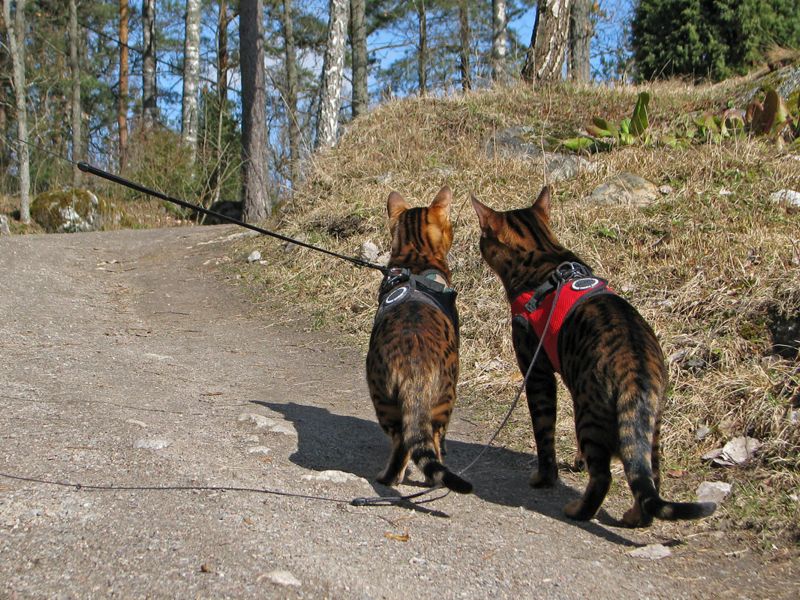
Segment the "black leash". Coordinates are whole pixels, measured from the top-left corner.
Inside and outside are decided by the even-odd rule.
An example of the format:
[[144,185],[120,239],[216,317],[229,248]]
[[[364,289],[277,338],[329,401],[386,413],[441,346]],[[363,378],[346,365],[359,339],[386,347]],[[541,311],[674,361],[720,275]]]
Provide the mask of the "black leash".
[[250,224],[239,219],[222,214],[171,196],[166,195],[89,164],[81,161],[77,163],[78,168],[82,171],[102,178],[117,184],[139,192],[209,216],[212,216],[255,232],[341,259],[360,267],[365,267],[377,270],[384,274],[388,273],[387,267],[373,263],[354,257],[344,255]]

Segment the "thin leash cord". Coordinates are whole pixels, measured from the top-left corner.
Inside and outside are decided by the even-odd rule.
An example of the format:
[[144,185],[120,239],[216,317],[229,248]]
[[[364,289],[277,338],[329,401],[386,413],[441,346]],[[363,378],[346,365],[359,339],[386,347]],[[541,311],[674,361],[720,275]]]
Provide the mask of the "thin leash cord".
[[118,175],[113,174],[82,161],[77,163],[78,168],[82,171],[102,178],[117,184],[139,192],[209,216],[213,216],[228,222],[264,235],[303,247],[341,259],[360,267],[365,267],[377,270],[386,274],[389,268],[354,257],[344,255],[265,229],[186,201],[166,195],[126,179]]
[[354,257],[341,254],[262,228],[243,221],[183,200],[169,196],[117,175],[104,170],[82,161],[75,161],[55,152],[28,141],[5,135],[8,140],[25,144],[46,154],[75,166],[83,172],[105,179],[113,183],[156,198],[163,200],[208,216],[213,216],[219,219],[276,239],[322,253],[351,263],[357,266],[378,270],[385,275],[389,272],[389,268]]
[[[509,420],[518,403],[542,348],[545,337],[548,333],[550,324],[562,289],[563,283],[559,281],[556,290],[554,299],[541,336],[526,373],[513,401],[501,422],[492,435],[472,461],[465,467],[456,473],[460,476],[471,468],[483,457]],[[441,483],[426,490],[405,496],[371,497],[354,498],[350,503],[355,506],[372,506],[391,505],[427,495],[443,488]],[[436,497],[416,502],[420,504],[434,501],[445,497],[450,494],[451,490],[447,489],[444,493]]]
[[526,386],[540,352],[543,347],[544,340],[549,331],[549,327],[560,295],[563,283],[559,281],[551,308],[549,313],[541,336],[526,373],[513,401],[500,424],[475,458],[465,467],[458,472],[460,476],[475,465],[478,461],[487,451],[509,420],[518,403],[522,393]]

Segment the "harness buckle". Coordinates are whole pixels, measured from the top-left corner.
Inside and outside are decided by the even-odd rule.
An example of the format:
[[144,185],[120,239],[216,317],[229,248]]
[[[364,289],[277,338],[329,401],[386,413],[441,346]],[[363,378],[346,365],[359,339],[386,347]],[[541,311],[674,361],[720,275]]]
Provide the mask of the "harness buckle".
[[554,271],[552,275],[552,279],[556,285],[565,283],[573,279],[590,276],[592,271],[587,267],[579,263],[566,261],[560,264]]

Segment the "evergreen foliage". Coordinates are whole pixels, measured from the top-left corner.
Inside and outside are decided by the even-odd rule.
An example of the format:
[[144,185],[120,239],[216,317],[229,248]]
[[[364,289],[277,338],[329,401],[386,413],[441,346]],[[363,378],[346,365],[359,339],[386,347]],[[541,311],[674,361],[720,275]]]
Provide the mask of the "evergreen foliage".
[[800,11],[797,0],[640,0],[635,8],[632,24],[632,44],[640,80],[678,76],[688,76],[696,79],[709,78],[716,80],[742,73],[764,59],[765,53],[774,46],[800,47]]

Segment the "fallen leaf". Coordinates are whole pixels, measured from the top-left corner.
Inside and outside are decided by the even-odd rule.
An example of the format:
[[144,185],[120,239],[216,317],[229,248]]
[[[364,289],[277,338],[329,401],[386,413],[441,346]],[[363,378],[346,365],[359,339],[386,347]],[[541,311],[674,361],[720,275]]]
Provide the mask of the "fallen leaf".
[[209,573],[213,572],[213,567],[208,563],[203,563],[200,567],[200,571],[203,573]]
[[680,478],[686,475],[687,471],[686,470],[678,469],[667,470],[667,475],[672,478]]
[[409,539],[409,533],[398,534],[391,532],[386,531],[383,536],[389,539],[402,542],[407,542]]

